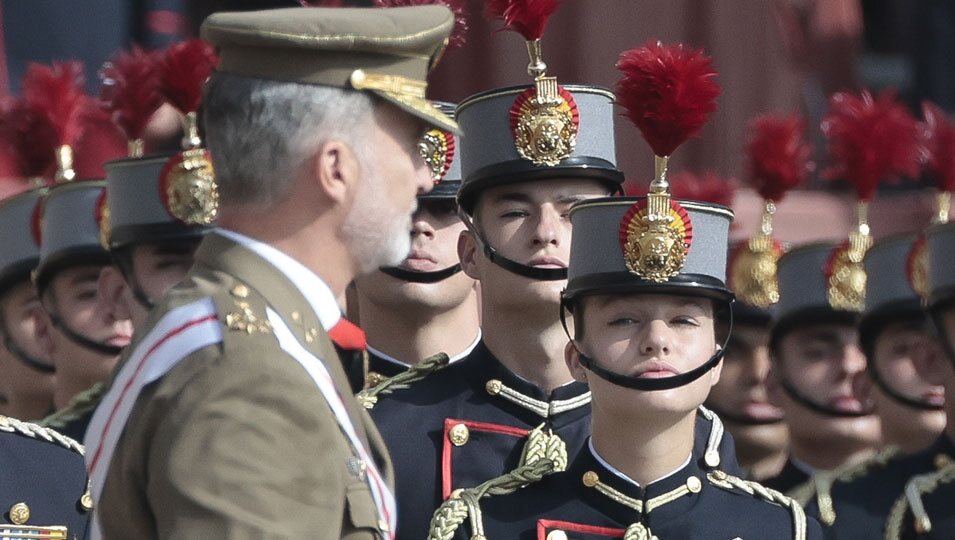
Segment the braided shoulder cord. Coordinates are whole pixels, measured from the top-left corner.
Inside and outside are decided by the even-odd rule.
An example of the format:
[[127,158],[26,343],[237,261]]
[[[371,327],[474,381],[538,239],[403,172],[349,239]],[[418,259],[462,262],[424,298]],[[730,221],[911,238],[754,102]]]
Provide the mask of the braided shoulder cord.
[[704,461],[707,466],[711,468],[715,468],[719,467],[721,460],[719,449],[724,433],[724,427],[722,422],[718,415],[712,411],[701,405],[697,408],[701,414],[712,423],[712,425],[704,455]]
[[64,427],[69,423],[82,417],[96,408],[107,391],[109,387],[106,383],[99,382],[95,384],[88,389],[74,396],[66,406],[62,410],[57,411],[38,422],[40,426],[57,429]]
[[482,514],[479,503],[481,498],[510,494],[553,473],[565,470],[567,465],[567,455],[565,443],[555,434],[544,432],[542,424],[530,432],[523,448],[519,465],[513,470],[503,475],[486,481],[476,487],[459,490],[441,505],[434,514],[430,524],[428,540],[451,540],[459,526],[469,517],[473,533],[472,538],[484,537]]
[[883,467],[900,454],[898,447],[891,446],[882,450],[873,456],[861,462],[847,465],[828,472],[819,472],[814,475],[812,481],[821,521],[827,526],[831,526],[837,518],[831,494],[833,486],[838,482],[849,482],[867,475],[877,466]]
[[85,455],[85,450],[82,444],[71,438],[61,434],[54,430],[33,423],[25,422],[13,418],[0,415],[0,431],[10,433],[17,433],[35,439],[40,439],[60,446],[73,451],[81,455]]
[[386,395],[400,389],[404,389],[434,373],[448,366],[450,362],[448,355],[444,353],[438,353],[412,366],[407,370],[392,377],[385,379],[374,386],[359,392],[356,397],[361,405],[368,409],[372,409],[377,402],[379,395]]
[[794,530],[794,540],[805,540],[807,535],[807,520],[803,508],[793,499],[776,490],[763,486],[756,482],[744,480],[721,471],[715,471],[707,474],[709,481],[718,487],[731,491],[735,488],[748,494],[756,496],[770,502],[789,509],[792,515]]
[[936,472],[913,476],[906,484],[903,495],[899,497],[893,505],[885,526],[885,538],[891,540],[900,538],[904,518],[908,509],[912,510],[914,530],[920,534],[929,533],[932,529],[932,524],[922,501],[922,495],[933,492],[938,486],[955,480],[955,464],[950,464]]

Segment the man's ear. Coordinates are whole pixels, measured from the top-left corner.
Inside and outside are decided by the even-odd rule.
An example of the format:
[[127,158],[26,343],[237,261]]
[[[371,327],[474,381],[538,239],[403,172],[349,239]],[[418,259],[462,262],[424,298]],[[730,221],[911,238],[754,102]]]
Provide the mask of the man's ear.
[[319,146],[312,160],[313,175],[322,191],[328,199],[338,204],[346,203],[353,196],[361,175],[361,167],[357,157],[350,147],[341,141],[329,140]]
[[457,249],[462,268],[465,274],[476,280],[481,280],[477,265],[477,257],[483,256],[479,252],[477,240],[470,230],[463,230],[459,235]]
[[131,317],[131,311],[126,299],[131,295],[126,294],[128,286],[120,270],[115,265],[105,265],[100,272],[98,282],[98,290],[105,309],[112,315],[113,320],[129,320]]
[[587,383],[587,370],[583,368],[580,362],[580,354],[579,352],[572,342],[568,341],[565,347],[565,362],[572,376],[577,381]]
[[30,316],[35,328],[35,337],[37,344],[45,358],[55,358],[54,350],[54,346],[51,334],[53,329],[51,320],[48,313],[41,306],[38,301],[30,310]]

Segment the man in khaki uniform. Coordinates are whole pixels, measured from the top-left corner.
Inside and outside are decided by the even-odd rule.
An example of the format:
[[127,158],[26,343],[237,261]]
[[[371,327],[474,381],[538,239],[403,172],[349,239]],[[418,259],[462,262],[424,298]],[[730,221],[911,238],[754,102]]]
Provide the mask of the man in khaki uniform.
[[[386,9],[337,9],[303,8],[213,15],[203,23],[202,37],[220,47],[220,67],[207,84],[204,101],[207,144],[214,161],[217,185],[195,209],[201,213],[217,207],[219,229],[201,240],[190,275],[161,299],[124,361],[89,427],[87,460],[97,509],[93,537],[117,539],[214,538],[392,538],[395,516],[390,460],[374,425],[349,394],[345,375],[327,334],[340,332],[341,313],[335,300],[357,274],[400,263],[410,250],[410,219],[417,195],[433,185],[416,145],[425,127],[456,131],[456,124],[424,101],[426,73],[438,57],[453,24],[451,12],[442,6]],[[196,175],[197,190],[211,171],[198,159],[182,173]]]

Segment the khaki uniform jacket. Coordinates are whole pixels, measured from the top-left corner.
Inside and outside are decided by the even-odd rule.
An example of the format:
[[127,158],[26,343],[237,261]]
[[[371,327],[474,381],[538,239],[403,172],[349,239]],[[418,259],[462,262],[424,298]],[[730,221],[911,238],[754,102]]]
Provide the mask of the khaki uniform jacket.
[[110,540],[155,539],[380,539],[379,517],[360,462],[314,381],[297,361],[281,349],[267,322],[266,305],[278,313],[303,345],[323,361],[345,403],[352,423],[389,485],[393,486],[392,467],[381,437],[363,408],[352,398],[342,366],[331,343],[306,299],[278,269],[252,251],[214,232],[200,243],[195,265],[184,282],[172,289],[153,313],[141,337],[169,310],[208,297],[214,301],[222,329],[222,342],[191,353],[140,393],[113,455],[97,508],[103,536]]

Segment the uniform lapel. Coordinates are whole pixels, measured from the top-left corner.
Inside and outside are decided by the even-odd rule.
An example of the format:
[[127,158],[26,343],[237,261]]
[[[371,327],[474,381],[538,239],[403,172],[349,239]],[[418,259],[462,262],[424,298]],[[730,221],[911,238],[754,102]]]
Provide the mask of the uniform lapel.
[[263,296],[271,307],[286,323],[300,343],[311,353],[324,363],[343,401],[357,433],[364,444],[368,444],[367,425],[368,417],[355,399],[349,399],[351,395],[350,387],[340,359],[325,330],[320,323],[317,315],[301,292],[275,266],[252,251],[224,236],[213,233],[204,238],[196,253],[196,262],[231,275],[237,282],[232,287],[245,286]]

